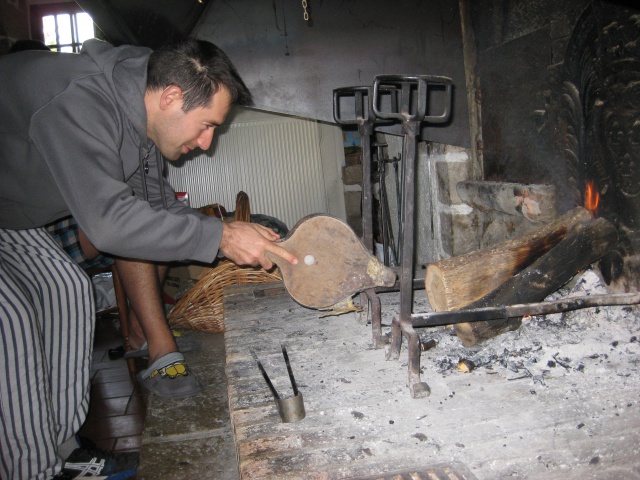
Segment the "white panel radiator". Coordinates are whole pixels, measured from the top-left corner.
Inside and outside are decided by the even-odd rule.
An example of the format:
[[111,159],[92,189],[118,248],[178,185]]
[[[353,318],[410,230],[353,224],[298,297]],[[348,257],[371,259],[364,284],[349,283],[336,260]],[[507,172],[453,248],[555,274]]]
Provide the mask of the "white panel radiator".
[[168,180],[176,191],[185,191],[189,193],[191,206],[195,208],[218,202],[229,211],[234,211],[237,192],[244,191],[249,195],[251,212],[275,217],[282,221],[291,229],[300,218],[313,213],[328,213],[328,205],[320,146],[320,128],[318,122],[290,117],[274,117],[278,120],[240,123],[233,123],[222,133],[222,126],[216,133],[213,144],[209,151],[177,165],[169,163],[167,167]]

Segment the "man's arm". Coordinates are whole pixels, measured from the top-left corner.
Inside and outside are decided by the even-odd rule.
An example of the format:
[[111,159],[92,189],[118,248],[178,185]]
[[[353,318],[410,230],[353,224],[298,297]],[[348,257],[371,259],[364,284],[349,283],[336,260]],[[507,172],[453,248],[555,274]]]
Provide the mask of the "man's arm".
[[[34,117],[30,132],[31,140],[48,165],[52,179],[70,212],[98,250],[113,255],[157,261],[192,260],[206,262],[213,262],[222,234],[221,222],[215,218],[202,218],[198,215],[176,214],[151,205],[133,194],[133,188],[124,181],[132,175],[139,176],[137,147],[125,142],[127,148],[118,146],[124,131],[115,106],[104,98],[94,96],[89,84],[86,88],[74,88],[52,101]],[[74,133],[74,135],[60,135],[61,131]]]

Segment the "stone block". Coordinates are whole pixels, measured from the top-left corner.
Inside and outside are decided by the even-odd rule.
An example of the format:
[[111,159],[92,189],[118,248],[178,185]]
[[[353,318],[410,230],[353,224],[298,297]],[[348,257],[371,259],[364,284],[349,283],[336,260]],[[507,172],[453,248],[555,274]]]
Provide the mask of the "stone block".
[[363,175],[363,169],[362,165],[349,165],[344,167],[343,168],[343,173],[342,177],[344,185],[362,185]]
[[460,182],[465,181],[470,179],[471,171],[471,158],[470,151],[464,148],[447,146],[442,154],[436,160],[436,172],[438,180],[438,201],[446,205],[458,205],[463,203],[457,192],[456,185]]
[[480,213],[472,209],[467,214],[455,214],[451,215],[451,226],[453,233],[449,253],[450,256],[457,256],[465,254],[469,252],[478,250],[480,248],[479,229],[480,220],[479,217]]
[[536,185],[506,182],[474,181],[458,182],[457,189],[461,199],[467,204],[481,211],[488,212],[495,211],[515,216],[521,216],[532,222],[547,223],[557,218],[556,201],[556,189],[554,185]]

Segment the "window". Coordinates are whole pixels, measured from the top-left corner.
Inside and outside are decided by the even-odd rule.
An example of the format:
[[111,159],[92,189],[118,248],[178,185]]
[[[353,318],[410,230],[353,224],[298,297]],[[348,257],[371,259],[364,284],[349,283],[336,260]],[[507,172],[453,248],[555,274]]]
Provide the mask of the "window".
[[84,41],[95,36],[95,30],[93,21],[90,15],[82,10],[76,3],[59,3],[57,4],[43,4],[31,6],[32,36],[41,40],[54,51],[65,52],[79,52]]

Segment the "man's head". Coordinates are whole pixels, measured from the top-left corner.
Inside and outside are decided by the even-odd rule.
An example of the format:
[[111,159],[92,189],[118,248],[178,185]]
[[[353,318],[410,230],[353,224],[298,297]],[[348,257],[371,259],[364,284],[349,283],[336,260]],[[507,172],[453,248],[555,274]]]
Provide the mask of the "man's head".
[[147,112],[147,135],[168,160],[176,160],[182,155],[196,148],[207,150],[211,144],[214,129],[222,123],[232,105],[251,105],[251,95],[235,68],[226,55],[216,46],[208,42],[190,39],[175,45],[160,48],[151,54],[148,65],[147,90],[145,96],[145,104]]
[[183,92],[184,109],[185,113],[196,107],[208,107],[215,93],[222,87],[226,88],[231,96],[232,105],[248,105],[252,103],[251,95],[235,68],[225,53],[216,46],[209,42],[194,39],[190,39],[179,43],[159,48],[151,54],[148,65],[147,90],[163,90],[172,85],[180,87]]

